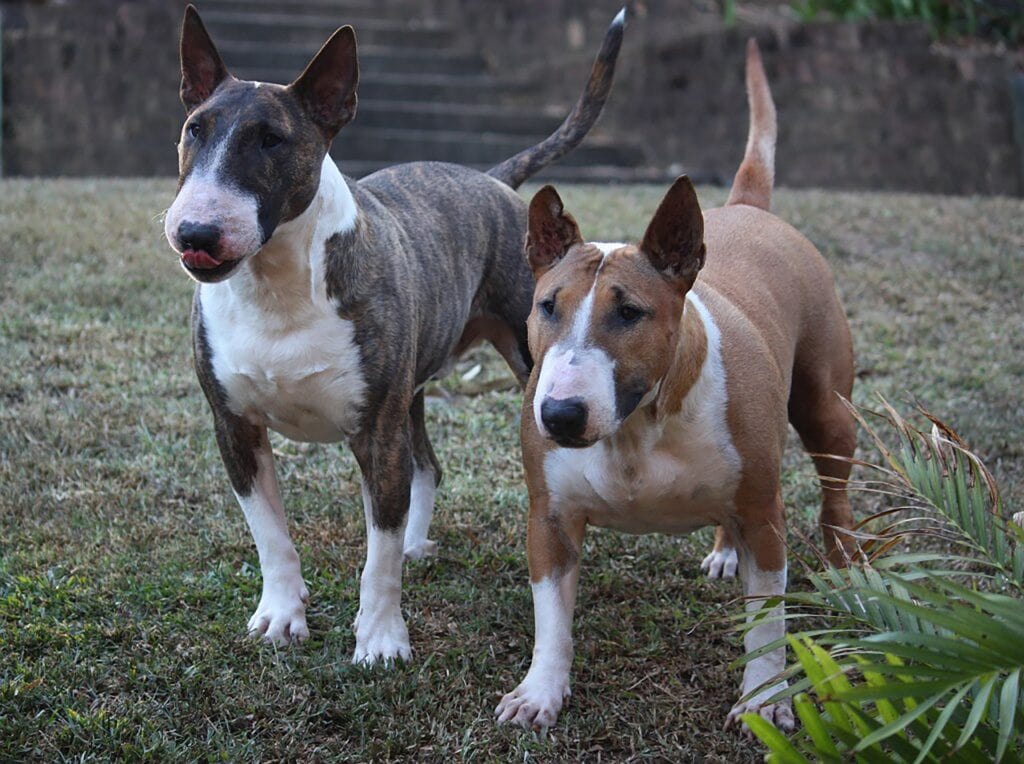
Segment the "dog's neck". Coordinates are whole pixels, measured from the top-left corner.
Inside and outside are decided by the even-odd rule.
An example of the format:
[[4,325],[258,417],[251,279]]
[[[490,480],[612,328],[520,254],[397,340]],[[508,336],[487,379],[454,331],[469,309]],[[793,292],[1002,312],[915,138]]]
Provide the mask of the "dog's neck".
[[356,225],[359,209],[347,181],[328,154],[322,164],[318,190],[307,208],[295,218],[279,225],[272,236],[260,250],[241,266],[236,274],[223,283],[232,293],[233,297],[255,303],[269,312],[286,313],[299,308],[304,304],[325,300],[324,261],[324,243],[336,233],[348,231]]
[[708,356],[709,343],[708,328],[704,319],[705,308],[693,291],[687,294],[679,329],[679,334],[673,359],[668,372],[662,382],[655,404],[660,417],[670,416],[679,412],[699,382]]

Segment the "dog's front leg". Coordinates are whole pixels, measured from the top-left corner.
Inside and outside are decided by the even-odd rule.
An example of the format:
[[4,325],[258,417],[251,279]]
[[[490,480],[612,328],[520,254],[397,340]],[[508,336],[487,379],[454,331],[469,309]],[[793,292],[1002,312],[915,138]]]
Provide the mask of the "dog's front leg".
[[266,429],[245,422],[236,416],[215,416],[217,441],[237,498],[257,547],[262,577],[262,595],[257,608],[248,623],[249,633],[276,644],[285,644],[292,641],[300,642],[309,636],[304,607],[310,596],[302,578],[298,555],[290,538],[276,477],[273,456]]
[[554,724],[566,698],[570,695],[570,670],[573,656],[572,621],[579,575],[580,556],[586,520],[582,515],[570,519],[550,512],[547,496],[532,500],[527,533],[528,558],[535,617],[535,637],[532,661],[526,677],[514,690],[503,697],[496,709],[498,723],[512,722],[528,729],[544,729]]
[[[743,583],[749,622],[760,614],[766,619],[747,631],[744,637],[744,651],[748,654],[785,637],[784,607],[781,603],[761,613],[767,599],[784,596],[786,587],[787,573],[782,500],[777,497],[774,503],[764,511],[746,513],[741,522],[739,557],[740,576]],[[772,695],[786,688],[785,680],[766,684],[782,673],[785,667],[785,646],[781,646],[748,662],[745,667],[741,689],[741,699],[728,714],[726,727],[737,724],[742,713],[758,713],[783,731],[791,731],[796,727],[789,699],[767,703]],[[764,688],[752,695],[760,687]]]
[[404,537],[410,496],[413,469],[410,432],[407,422],[403,419],[403,424],[392,428],[381,426],[353,441],[353,450],[362,470],[362,491],[367,531],[367,556],[360,583],[360,606],[353,626],[357,640],[352,663],[373,663],[412,659],[408,631],[401,612],[401,593]]

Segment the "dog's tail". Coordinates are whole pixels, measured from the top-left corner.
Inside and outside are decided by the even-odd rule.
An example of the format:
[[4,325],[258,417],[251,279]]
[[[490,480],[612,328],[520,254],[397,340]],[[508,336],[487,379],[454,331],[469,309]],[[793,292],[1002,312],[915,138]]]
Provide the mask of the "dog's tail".
[[746,61],[746,83],[750,113],[750,125],[745,155],[735,177],[727,205],[744,204],[769,210],[774,179],[774,160],[777,129],[775,108],[757,44],[752,37],[748,42]]
[[566,119],[553,134],[538,144],[521,152],[490,169],[487,174],[501,181],[514,189],[546,166],[567,154],[579,144],[595,123],[602,110],[612,85],[616,61],[621,45],[626,24],[627,9],[625,6],[616,16],[607,30],[602,46],[595,59],[587,85],[582,95]]

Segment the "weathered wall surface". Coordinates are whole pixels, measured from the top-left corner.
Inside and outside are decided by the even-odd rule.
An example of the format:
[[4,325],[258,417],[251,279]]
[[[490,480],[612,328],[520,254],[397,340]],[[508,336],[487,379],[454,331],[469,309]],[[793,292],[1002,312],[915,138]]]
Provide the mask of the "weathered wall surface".
[[[1021,54],[945,48],[932,43],[923,29],[912,24],[790,24],[748,13],[736,29],[722,29],[711,0],[647,0],[627,33],[617,83],[601,123],[603,133],[627,136],[644,147],[649,166],[666,174],[683,169],[700,180],[728,183],[743,151],[747,121],[742,69],[745,38],[754,33],[760,42],[779,111],[778,182],[783,185],[917,190],[946,193],[1024,194],[1021,149],[1015,142],[1010,78],[1021,77]],[[129,175],[173,174],[176,162],[172,145],[180,128],[176,42],[184,0],[0,0],[3,12],[4,172],[9,175],[100,174]],[[552,114],[561,113],[576,97],[616,4],[586,0],[421,0],[417,13],[435,13],[459,31],[460,47],[477,47],[500,74],[533,78],[537,86],[518,91],[525,104],[548,103]]]
[[[783,185],[914,190],[939,193],[1024,195],[1024,148],[1015,142],[1011,80],[1024,78],[1021,53],[961,49],[933,44],[923,27],[910,23],[768,23],[753,10],[732,30],[711,21],[714,10],[681,0],[649,0],[628,31],[615,88],[600,124],[611,134],[633,134],[646,149],[650,164],[685,171],[700,180],[729,183],[745,147],[747,116],[743,66],[746,37],[757,36],[778,109],[777,182]],[[550,100],[566,107],[575,97],[615,5],[574,0],[434,0],[462,16],[468,28],[487,41],[486,51],[495,67],[540,73]]]
[[[757,32],[778,110],[777,178],[782,185],[914,190],[944,193],[1020,194],[1024,189],[1019,146],[1015,145],[1009,61],[999,56],[933,47],[926,33],[915,25],[875,25],[819,24]],[[611,119],[621,120],[624,115],[643,132],[653,154],[666,162],[674,157],[697,176],[729,181],[745,143],[747,118],[743,74],[745,35],[735,30],[684,39],[643,52],[641,70],[632,72],[635,87],[622,88],[623,105]],[[624,119],[615,128],[628,129]]]
[[178,97],[177,35],[186,0],[92,0],[66,3],[1,1],[0,10],[3,15],[3,172],[8,175],[170,175],[176,173],[175,143],[183,114]]

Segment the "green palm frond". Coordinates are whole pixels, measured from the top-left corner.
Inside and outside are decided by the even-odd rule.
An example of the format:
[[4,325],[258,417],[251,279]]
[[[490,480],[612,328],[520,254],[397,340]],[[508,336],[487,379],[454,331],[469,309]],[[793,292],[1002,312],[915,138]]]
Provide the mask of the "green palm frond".
[[[859,524],[855,535],[863,551],[859,566],[809,573],[812,591],[786,595],[787,615],[769,614],[770,601],[743,630],[767,618],[784,618],[789,622],[812,616],[825,627],[787,637],[797,661],[786,670],[792,685],[776,697],[791,696],[803,728],[789,739],[756,714],[745,718],[753,733],[771,750],[768,761],[1024,762],[1024,537],[1024,529],[1005,516],[998,489],[988,469],[951,428],[922,408],[917,409],[931,424],[930,433],[915,428],[884,400],[878,416],[893,444],[859,410],[851,409],[881,455],[883,464],[869,466],[884,478],[870,489],[891,495],[898,505]],[[894,552],[898,547],[920,541],[941,542],[939,551]]]

